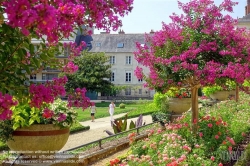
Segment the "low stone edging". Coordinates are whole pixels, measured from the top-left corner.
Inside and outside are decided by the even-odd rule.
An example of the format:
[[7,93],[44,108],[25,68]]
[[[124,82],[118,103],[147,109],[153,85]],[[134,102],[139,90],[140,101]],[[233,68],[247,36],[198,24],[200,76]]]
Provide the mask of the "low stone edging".
[[[115,146],[111,146],[100,150],[96,152],[92,153],[88,155],[82,155],[84,156],[79,155],[79,165],[83,166],[87,166],[92,163],[96,162],[101,159],[106,158],[106,157],[111,155],[117,152],[129,147],[129,141],[125,141],[127,142],[123,142]],[[135,140],[137,141],[148,137],[148,134],[142,134],[144,135],[140,135],[136,136]]]

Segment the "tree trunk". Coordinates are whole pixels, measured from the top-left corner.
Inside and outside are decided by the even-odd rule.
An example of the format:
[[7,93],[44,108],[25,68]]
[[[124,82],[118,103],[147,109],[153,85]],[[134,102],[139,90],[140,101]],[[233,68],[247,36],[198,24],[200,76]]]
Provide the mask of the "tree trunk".
[[192,120],[191,118],[192,130],[193,134],[196,135],[197,133],[197,129],[198,129],[197,125],[198,119],[198,91],[199,87],[197,86],[195,86],[191,88],[191,94],[192,106],[191,104],[192,112]]
[[238,102],[239,100],[239,88],[238,84],[236,84],[235,95],[235,101]]

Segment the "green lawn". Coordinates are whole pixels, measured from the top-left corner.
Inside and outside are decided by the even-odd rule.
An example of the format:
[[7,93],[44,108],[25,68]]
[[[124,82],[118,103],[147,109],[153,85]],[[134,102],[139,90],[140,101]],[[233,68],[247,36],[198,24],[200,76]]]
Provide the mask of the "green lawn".
[[[128,103],[124,104],[126,105],[124,109],[119,108],[119,103],[117,104],[116,102],[116,106],[114,115],[120,114],[123,113],[132,112],[136,112],[138,108],[138,107],[142,107],[146,104],[140,103]],[[95,113],[95,118],[98,119],[98,118],[107,117],[109,116],[108,107],[109,103],[96,103],[97,111],[96,115]],[[79,108],[74,108],[77,110],[78,114],[78,120],[81,121],[91,120],[90,114],[90,110],[89,109],[83,110]],[[139,112],[141,112],[140,110]]]

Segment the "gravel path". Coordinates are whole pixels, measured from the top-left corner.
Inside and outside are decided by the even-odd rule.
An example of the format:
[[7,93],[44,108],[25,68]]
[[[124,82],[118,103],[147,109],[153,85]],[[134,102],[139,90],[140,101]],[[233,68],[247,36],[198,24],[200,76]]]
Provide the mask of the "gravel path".
[[[90,128],[89,130],[73,134],[70,135],[68,140],[66,144],[61,151],[65,151],[67,150],[81,145],[104,138],[108,136],[106,132],[104,132],[104,130],[108,130],[112,132],[113,132],[113,130],[110,123],[110,118],[108,117],[104,118],[100,118],[95,120],[95,122],[88,121],[82,122],[80,123],[84,126],[90,126]],[[143,116],[143,121],[147,123],[146,124],[152,123],[152,120],[151,115],[146,115],[148,116]],[[114,118],[122,117],[125,113],[123,114],[115,115]],[[131,120],[135,121],[138,119],[136,118],[131,118],[133,119],[128,119],[128,124],[129,124]]]

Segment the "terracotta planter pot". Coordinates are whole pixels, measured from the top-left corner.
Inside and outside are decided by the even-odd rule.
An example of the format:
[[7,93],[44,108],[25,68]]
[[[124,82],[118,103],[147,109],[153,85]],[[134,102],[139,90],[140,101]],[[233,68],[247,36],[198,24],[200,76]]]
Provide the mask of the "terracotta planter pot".
[[182,114],[184,112],[188,111],[191,107],[191,98],[181,98],[183,99],[175,98],[170,98],[169,101],[169,110],[170,112],[174,112],[176,114]]
[[211,98],[215,100],[224,101],[222,100],[227,100],[229,96],[229,91],[219,91],[215,92],[215,93],[210,95]]
[[69,136],[69,128],[66,128],[62,129],[59,127],[52,124],[36,124],[28,127],[20,128],[14,131],[13,134],[13,140],[8,140],[7,144],[11,150],[16,151],[27,151],[27,154],[28,153],[36,151],[58,151],[63,148],[67,141]]
[[230,90],[229,93],[230,96],[235,96],[236,92],[236,90]]

